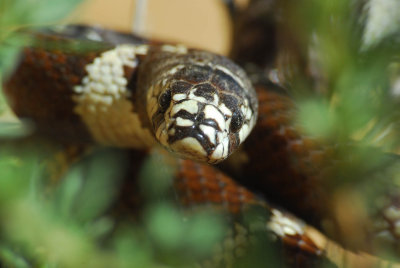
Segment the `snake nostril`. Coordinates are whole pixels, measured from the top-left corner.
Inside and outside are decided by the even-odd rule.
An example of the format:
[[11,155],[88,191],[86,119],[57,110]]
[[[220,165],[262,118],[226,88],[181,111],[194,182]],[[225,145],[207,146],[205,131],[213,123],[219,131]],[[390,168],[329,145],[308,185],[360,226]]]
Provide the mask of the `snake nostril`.
[[230,131],[234,133],[235,133],[240,130],[241,126],[242,128],[243,122],[244,122],[242,113],[239,111],[235,111],[232,116],[230,127]]
[[159,96],[159,98],[158,102],[160,107],[162,111],[166,111],[168,108],[170,104],[171,100],[171,92],[172,91],[168,90],[164,92]]

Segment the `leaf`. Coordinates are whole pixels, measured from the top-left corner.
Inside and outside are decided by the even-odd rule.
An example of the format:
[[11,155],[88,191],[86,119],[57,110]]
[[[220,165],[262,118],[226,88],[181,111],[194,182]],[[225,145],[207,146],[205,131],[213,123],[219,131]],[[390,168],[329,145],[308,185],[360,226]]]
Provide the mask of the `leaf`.
[[5,138],[13,138],[24,137],[30,135],[32,132],[32,128],[29,124],[18,122],[1,122],[0,120],[0,138],[4,139]]
[[32,11],[29,18],[29,23],[38,23],[43,24],[56,22],[62,19],[73,11],[76,7],[76,6],[82,2],[82,0],[67,0],[69,1],[63,0],[30,0],[31,4]]
[[306,132],[312,135],[326,138],[333,134],[334,129],[336,122],[336,118],[333,112],[326,103],[318,100],[307,100],[299,105],[299,122],[300,124]]
[[57,204],[57,209],[61,209],[64,215],[68,214],[72,219],[82,223],[90,221],[101,215],[110,205],[115,195],[119,188],[119,184],[122,178],[122,172],[126,164],[126,157],[124,153],[118,150],[104,149],[96,152],[92,155],[82,160],[70,170],[64,179],[56,198],[58,197]]
[[146,225],[151,236],[159,245],[166,249],[171,248],[176,248],[180,246],[183,240],[184,236],[184,225],[182,221],[182,216],[171,206],[167,204],[159,204],[149,208],[147,214]]
[[83,1],[81,0],[10,0],[2,0],[5,2],[0,6],[1,24],[4,28],[4,26],[37,26],[56,22],[62,19],[70,13],[75,7]]

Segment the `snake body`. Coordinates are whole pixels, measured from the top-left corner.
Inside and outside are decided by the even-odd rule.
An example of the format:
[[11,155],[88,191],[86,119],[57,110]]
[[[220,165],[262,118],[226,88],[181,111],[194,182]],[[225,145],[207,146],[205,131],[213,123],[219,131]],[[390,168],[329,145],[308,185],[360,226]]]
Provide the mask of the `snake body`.
[[[31,118],[42,129],[49,131],[59,131],[58,136],[79,138],[83,140],[93,140],[104,145],[134,148],[147,148],[152,146],[156,139],[166,148],[183,157],[214,163],[221,161],[233,152],[248,135],[256,122],[257,114],[257,99],[253,88],[242,69],[226,58],[208,52],[189,50],[181,46],[138,44],[122,44],[110,49],[107,45],[95,52],[81,53],[48,49],[27,48],[15,75],[6,84],[5,89],[16,113],[21,117]],[[34,103],[21,97],[28,94],[41,95]],[[42,36],[41,42],[50,41],[51,37]],[[68,44],[68,40],[54,40]]]

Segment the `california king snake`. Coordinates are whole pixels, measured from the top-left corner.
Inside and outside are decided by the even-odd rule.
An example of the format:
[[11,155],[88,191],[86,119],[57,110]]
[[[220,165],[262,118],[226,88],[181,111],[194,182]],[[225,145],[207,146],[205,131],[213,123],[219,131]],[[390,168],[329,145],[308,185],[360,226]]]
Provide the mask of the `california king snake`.
[[[21,79],[14,77],[7,83],[6,92],[11,92],[13,110],[21,117],[28,116],[39,124],[45,124],[47,111],[41,111],[34,106],[46,107],[49,99],[58,101],[59,90],[68,93],[70,112],[56,103],[48,110],[58,122],[53,122],[61,125],[70,123],[73,119],[82,122],[78,125],[85,125],[84,130],[70,124],[70,132],[88,132],[91,138],[98,143],[105,145],[133,148],[147,148],[153,145],[156,139],[166,148],[183,157],[212,163],[216,163],[228,157],[248,135],[256,122],[257,114],[257,106],[256,95],[250,82],[240,68],[226,58],[202,51],[190,50],[182,46],[160,45],[142,45],[122,44],[110,49],[106,48],[88,55],[81,55],[71,52],[64,53],[33,49],[24,51],[26,55],[18,72]],[[33,92],[28,81],[33,79],[39,82],[44,78],[39,76],[43,67],[51,69],[45,78],[48,82],[45,102],[38,101],[34,104],[23,103],[15,94],[40,94]],[[67,75],[72,82],[66,83],[56,91],[53,84],[59,84]],[[65,69],[64,61],[71,62],[71,69]]]
[[[37,33],[39,42],[67,45],[62,51],[52,47],[26,48],[15,74],[5,83],[5,91],[11,106],[18,116],[32,119],[40,132],[63,142],[77,142],[82,144],[94,142],[109,146],[137,148],[150,148],[157,140],[167,149],[182,157],[212,163],[217,163],[228,157],[245,139],[256,122],[258,107],[255,90],[242,69],[226,58],[202,51],[188,49],[178,45],[152,44],[137,38],[111,31],[81,27],[70,27],[65,35],[72,35],[73,39],[66,39],[59,33]],[[359,256],[342,248],[285,211],[270,205],[213,167],[189,160],[170,159],[176,167],[174,187],[180,206],[191,208],[206,204],[226,212],[234,219],[250,206],[260,207],[270,214],[264,229],[282,244],[288,254],[284,257],[288,264],[299,267],[318,265],[320,260],[330,262],[339,266],[362,263],[366,265],[387,264],[386,262],[367,255]],[[281,137],[287,136],[291,139],[300,139],[293,129],[280,127],[284,114],[276,112],[287,108],[291,102],[285,94],[271,84],[255,83],[261,102],[260,119],[264,126],[277,129]],[[247,231],[237,222],[233,223],[234,234],[231,251],[240,246]],[[96,49],[85,52],[68,51],[68,42],[73,44],[77,38],[84,44],[96,44]],[[134,177],[136,164],[140,163],[141,153],[132,152],[132,170],[128,174]],[[217,265],[229,265],[233,261],[229,258],[216,258]],[[314,148],[313,141],[300,144],[308,148]],[[88,36],[96,36],[100,43],[88,41]],[[277,118],[261,115],[268,110]],[[299,143],[289,144],[296,153]],[[129,193],[121,197],[125,199],[138,193]],[[126,206],[130,208],[133,204],[128,200]],[[120,38],[110,40],[108,36]]]

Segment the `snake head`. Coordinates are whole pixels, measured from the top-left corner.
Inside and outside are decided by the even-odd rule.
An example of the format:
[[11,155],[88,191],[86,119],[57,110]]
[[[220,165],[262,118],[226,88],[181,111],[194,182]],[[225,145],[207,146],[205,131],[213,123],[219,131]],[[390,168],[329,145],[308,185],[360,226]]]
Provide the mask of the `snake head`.
[[158,79],[154,79],[147,96],[147,111],[155,136],[164,147],[182,157],[212,163],[217,163],[228,157],[246,138],[256,122],[258,105],[255,92],[243,70],[226,58],[211,53],[191,50],[186,53],[180,53],[171,58],[165,55],[160,63],[159,70],[155,70],[155,75]]

